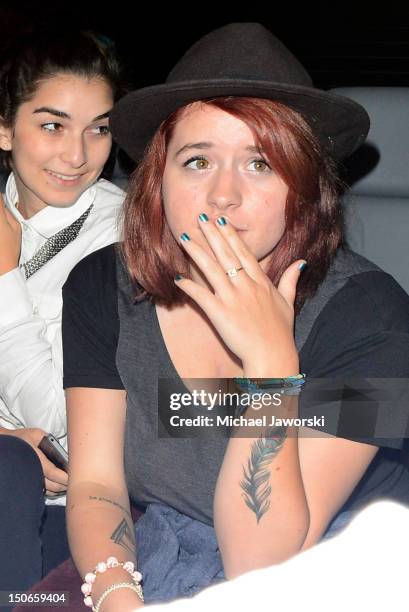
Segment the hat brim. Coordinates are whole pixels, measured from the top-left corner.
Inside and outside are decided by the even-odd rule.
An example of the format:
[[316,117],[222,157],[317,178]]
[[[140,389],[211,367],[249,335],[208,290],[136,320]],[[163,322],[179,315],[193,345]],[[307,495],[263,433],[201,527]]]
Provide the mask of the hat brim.
[[210,81],[188,81],[175,84],[168,83],[144,88],[129,93],[116,104],[110,116],[110,126],[114,139],[135,162],[140,160],[147,145],[162,121],[179,108],[192,102],[225,96],[255,97],[274,100],[282,103],[301,113],[335,159],[342,159],[353,153],[364,141],[368,133],[370,124],[369,116],[363,107],[354,101],[342,96],[314,88],[263,81],[228,79],[214,79]]

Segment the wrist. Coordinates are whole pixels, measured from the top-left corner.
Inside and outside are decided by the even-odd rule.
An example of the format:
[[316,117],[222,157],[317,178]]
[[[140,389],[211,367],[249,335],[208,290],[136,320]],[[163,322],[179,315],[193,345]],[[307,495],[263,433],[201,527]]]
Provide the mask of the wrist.
[[100,612],[118,612],[118,610],[131,612],[144,606],[144,604],[138,596],[133,590],[126,588],[121,588],[111,592],[102,603],[100,610]]
[[279,359],[272,359],[271,355],[263,357],[261,356],[252,356],[252,358],[245,362],[243,362],[243,375],[247,378],[285,378],[299,374],[300,367],[298,354],[295,350],[293,354],[289,353],[283,356]]
[[[132,582],[132,579],[129,573],[121,567],[114,567],[102,573],[98,573],[92,586],[91,597],[94,607],[106,589],[117,583]],[[132,596],[138,597],[134,592],[129,589],[120,589],[121,593],[129,591]],[[109,598],[115,600],[114,592],[109,594]],[[108,597],[106,604],[108,608]],[[87,611],[87,608],[83,609]]]

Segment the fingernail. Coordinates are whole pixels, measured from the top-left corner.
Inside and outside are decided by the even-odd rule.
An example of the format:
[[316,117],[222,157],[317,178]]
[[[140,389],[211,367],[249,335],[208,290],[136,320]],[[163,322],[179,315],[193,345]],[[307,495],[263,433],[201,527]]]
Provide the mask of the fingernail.
[[174,279],[176,281],[180,281],[183,277],[179,274],[177,274]]
[[183,233],[180,237],[181,240],[184,241],[189,241],[190,239],[190,238],[187,233]]
[[209,221],[208,217],[205,213],[201,213],[199,216],[200,221],[204,222],[208,222]]
[[298,268],[301,272],[306,268],[307,264],[307,262],[305,261],[301,263],[298,267]]
[[217,223],[221,226],[223,226],[227,224],[227,222],[225,218],[223,217],[218,217],[217,219]]

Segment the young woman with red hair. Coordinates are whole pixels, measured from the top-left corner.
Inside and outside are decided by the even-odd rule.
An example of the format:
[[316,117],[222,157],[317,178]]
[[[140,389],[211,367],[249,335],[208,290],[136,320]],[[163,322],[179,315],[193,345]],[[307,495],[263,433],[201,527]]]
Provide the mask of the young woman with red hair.
[[[402,499],[408,483],[408,470],[398,460],[398,440],[383,440],[343,427],[341,436],[333,436],[331,402],[321,395],[315,413],[329,418],[321,433],[311,437],[299,425],[310,379],[395,378],[408,376],[409,300],[393,279],[370,262],[344,248],[334,159],[345,157],[362,143],[369,127],[366,112],[354,102],[313,88],[306,71],[282,44],[258,24],[232,24],[209,34],[193,46],[172,71],[165,84],[132,92],[115,107],[110,121],[115,139],[140,163],[131,181],[125,206],[123,244],[93,253],[73,270],[64,288],[64,377],[68,406],[70,466],[67,512],[71,552],[84,581],[85,604],[99,611],[130,610],[143,606],[138,562],[146,602],[192,594],[212,582],[284,560],[319,541],[333,522],[373,498],[387,493]],[[217,426],[219,405],[202,402],[188,410],[186,406],[197,387],[197,379],[206,379],[205,390],[216,391],[221,380],[235,380],[242,402],[228,414],[237,428],[229,439]],[[276,399],[275,407],[257,413],[270,419],[251,420],[261,397]],[[128,499],[147,510],[134,529]]]

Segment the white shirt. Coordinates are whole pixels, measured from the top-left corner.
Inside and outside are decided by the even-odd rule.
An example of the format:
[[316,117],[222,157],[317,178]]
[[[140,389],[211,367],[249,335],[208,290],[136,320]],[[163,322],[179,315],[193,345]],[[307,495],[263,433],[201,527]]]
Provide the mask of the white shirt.
[[[55,435],[66,449],[66,417],[65,398],[62,383],[63,370],[62,365],[61,317],[62,311],[62,287],[69,273],[77,263],[88,254],[119,240],[118,214],[125,195],[123,191],[106,180],[100,180],[85,191],[73,206],[65,208],[47,206],[28,220],[23,218],[16,207],[18,196],[14,177],[12,173],[7,181],[5,197],[6,206],[22,226],[22,239],[20,267],[0,276],[0,426],[10,429],[25,427],[37,427]],[[76,221],[90,206],[94,204],[77,237],[30,277],[26,280],[21,265],[29,260],[49,237]]]

